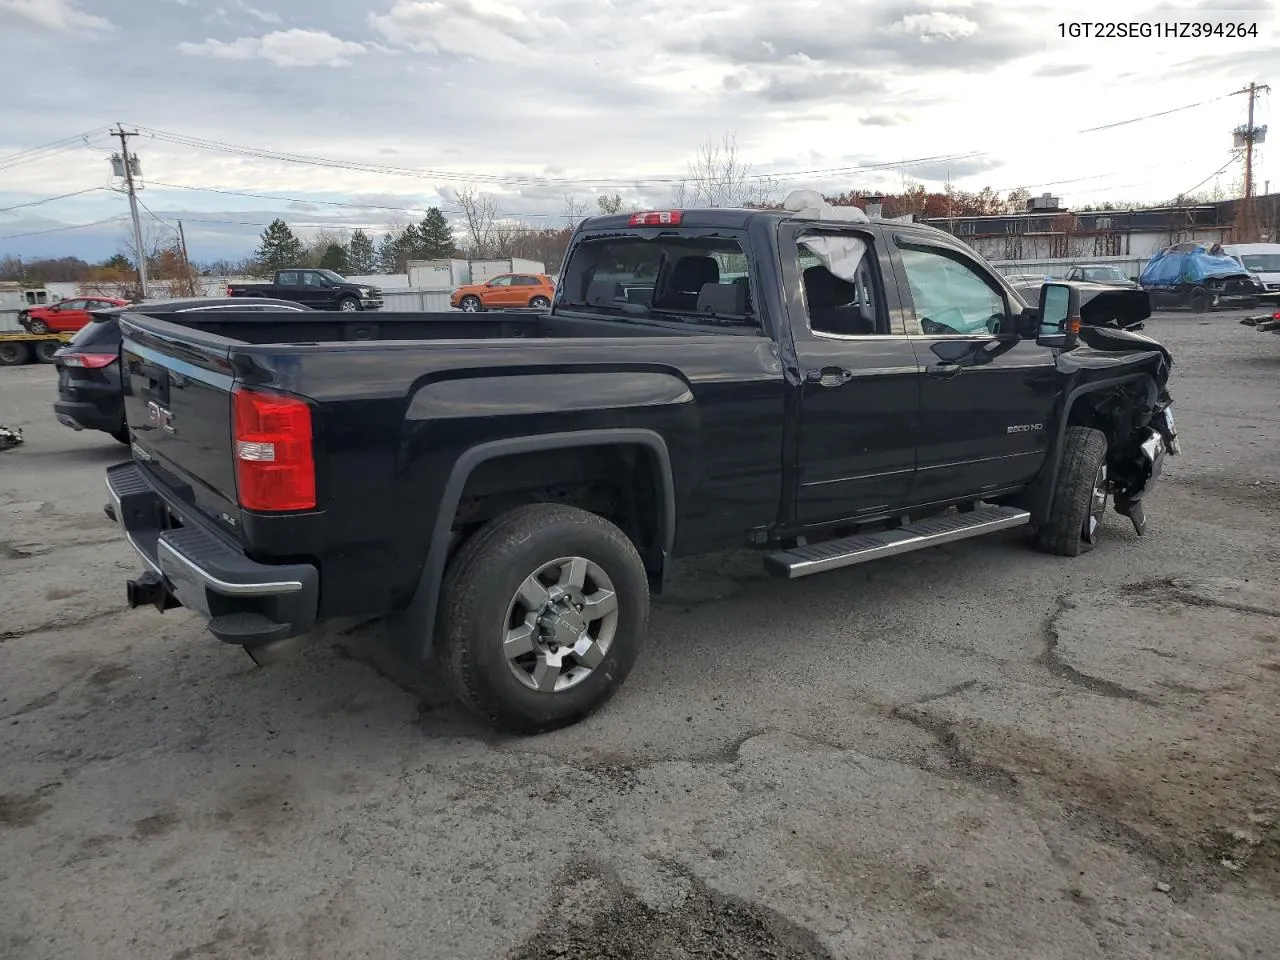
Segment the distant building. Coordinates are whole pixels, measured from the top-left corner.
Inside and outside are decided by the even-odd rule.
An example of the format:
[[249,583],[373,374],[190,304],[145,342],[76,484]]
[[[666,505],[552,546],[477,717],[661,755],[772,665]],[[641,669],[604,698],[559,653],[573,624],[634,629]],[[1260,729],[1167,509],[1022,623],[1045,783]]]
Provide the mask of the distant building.
[[[1029,199],[1027,212],[988,216],[944,218],[927,218],[920,221],[954,234],[995,264],[1022,265],[1035,261],[1112,260],[1143,262],[1174,242],[1195,241],[1211,244],[1244,241],[1234,234],[1239,200],[1130,210],[1074,212],[1062,207],[1056,197],[1047,194]],[[1254,220],[1260,234],[1250,240],[1280,238],[1280,193],[1254,199]]]

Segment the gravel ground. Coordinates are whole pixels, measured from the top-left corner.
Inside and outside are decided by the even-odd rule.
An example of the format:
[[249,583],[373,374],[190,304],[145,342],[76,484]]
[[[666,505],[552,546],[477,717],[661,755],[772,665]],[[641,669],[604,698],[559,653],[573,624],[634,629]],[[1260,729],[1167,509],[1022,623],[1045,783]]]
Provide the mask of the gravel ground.
[[756,556],[732,553],[679,564],[680,587],[657,604],[650,650],[613,704],[580,727],[530,739],[499,738],[457,711],[436,687],[381,658],[377,625],[326,630],[295,660],[263,669],[213,639],[186,612],[125,611],[122,584],[138,567],[102,512],[102,473],[124,450],[105,435],[72,433],[52,420],[50,367],[0,369],[0,421],[26,428],[27,444],[0,457],[0,956],[14,960],[247,958],[796,958],[1109,960],[1274,957],[1280,954],[1280,600],[1272,587],[1279,570],[1280,339],[1234,324],[1232,315],[1167,314],[1148,324],[1175,352],[1174,396],[1184,450],[1149,503],[1147,538],[1112,513],[1101,549],[1074,561],[1036,554],[1015,531],[786,584],[763,576]]

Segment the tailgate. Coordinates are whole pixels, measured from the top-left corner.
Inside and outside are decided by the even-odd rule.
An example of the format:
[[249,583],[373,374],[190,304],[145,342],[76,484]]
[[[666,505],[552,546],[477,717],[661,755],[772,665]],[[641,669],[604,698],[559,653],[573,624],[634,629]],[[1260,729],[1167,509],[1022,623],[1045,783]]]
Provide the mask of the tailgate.
[[239,529],[235,466],[232,444],[232,389],[235,379],[228,356],[236,341],[148,317],[122,316],[121,370],[126,419],[131,431],[133,455],[176,497],[195,506],[226,528]]

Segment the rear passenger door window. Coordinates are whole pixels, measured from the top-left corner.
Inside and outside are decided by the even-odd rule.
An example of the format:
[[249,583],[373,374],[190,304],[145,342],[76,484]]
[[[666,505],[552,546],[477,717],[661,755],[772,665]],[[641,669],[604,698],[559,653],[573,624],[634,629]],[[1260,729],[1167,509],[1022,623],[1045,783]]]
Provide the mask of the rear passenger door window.
[[876,272],[875,256],[868,240],[853,232],[824,232],[819,234],[803,235],[796,242],[807,318],[810,331],[816,335],[840,337],[885,335],[891,330]]

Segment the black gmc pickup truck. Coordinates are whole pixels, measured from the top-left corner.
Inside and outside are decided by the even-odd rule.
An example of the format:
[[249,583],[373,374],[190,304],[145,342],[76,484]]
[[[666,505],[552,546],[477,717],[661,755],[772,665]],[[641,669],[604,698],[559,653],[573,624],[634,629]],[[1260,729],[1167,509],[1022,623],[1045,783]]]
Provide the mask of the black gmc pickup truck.
[[130,606],[189,607],[224,641],[242,645],[260,663],[325,619],[385,615],[406,654],[447,671],[463,701],[502,728],[534,732],[576,722],[607,700],[630,672],[646,638],[651,592],[660,592],[673,558],[751,545],[778,577],[793,578],[1008,528],[1026,527],[1042,550],[1073,557],[1094,547],[1108,500],[1143,532],[1142,499],[1177,443],[1166,384],[1172,359],[1158,342],[1123,327],[1150,310],[1144,292],[1047,282],[1034,308],[962,242],[935,229],[804,207],[798,210],[692,210],[596,217],[576,229],[550,313],[496,318],[430,314],[157,317],[125,316],[122,355],[133,460],[108,469],[108,508],[149,569],[127,586]]

